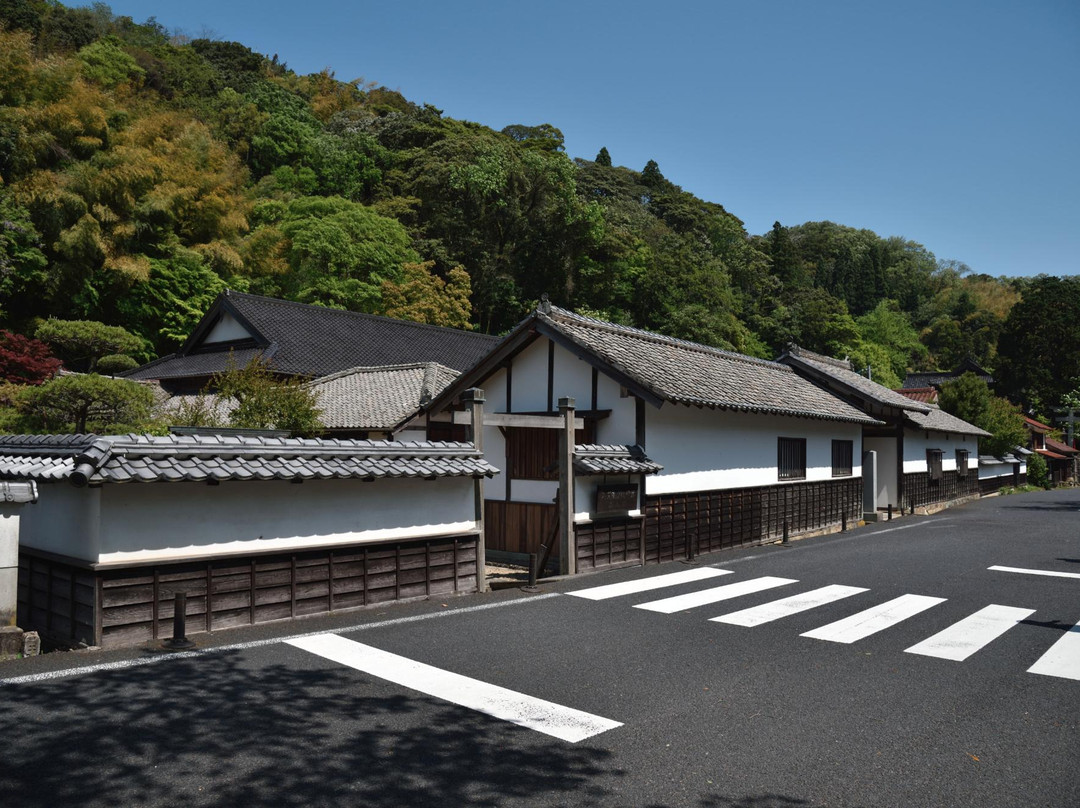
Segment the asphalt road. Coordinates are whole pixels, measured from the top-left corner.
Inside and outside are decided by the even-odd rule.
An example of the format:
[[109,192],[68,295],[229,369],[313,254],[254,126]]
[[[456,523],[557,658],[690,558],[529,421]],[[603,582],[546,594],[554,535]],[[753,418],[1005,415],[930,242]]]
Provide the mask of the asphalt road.
[[[193,655],[167,656],[144,652],[59,654],[0,665],[0,803],[15,806],[106,805],[282,805],[449,806],[468,805],[741,806],[1080,806],[1080,677],[1067,660],[1060,676],[1027,672],[1080,621],[1080,579],[990,570],[1000,566],[1080,574],[1080,490],[987,499],[929,517],[909,517],[837,535],[702,557],[697,566],[674,564],[628,569],[544,585],[539,596],[512,590],[215,635]],[[346,649],[370,647],[619,723],[575,743],[422,693],[279,640],[287,635],[335,632]],[[1034,611],[962,661],[905,652],[991,604]],[[850,644],[800,635],[911,594],[923,597],[924,611]],[[838,584],[866,591],[749,628],[710,619]],[[598,600],[567,595],[573,591],[702,569],[728,572],[711,578]],[[668,613],[636,606],[729,585],[755,586],[764,578],[788,579],[773,588]],[[954,647],[980,634],[973,627],[943,645]]]

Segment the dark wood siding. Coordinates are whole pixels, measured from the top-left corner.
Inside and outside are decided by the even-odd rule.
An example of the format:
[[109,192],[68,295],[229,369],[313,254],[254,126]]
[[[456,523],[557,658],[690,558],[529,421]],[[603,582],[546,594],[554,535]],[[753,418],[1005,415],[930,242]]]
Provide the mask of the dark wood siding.
[[577,567],[579,571],[595,570],[617,565],[641,563],[643,521],[640,517],[607,521],[601,521],[577,525],[575,529],[577,556]]
[[[498,500],[485,500],[485,543],[488,549],[516,553],[539,553],[540,544],[551,545],[558,511],[554,504],[510,502]],[[558,546],[552,549],[552,557],[558,557]]]
[[646,496],[644,501],[646,541],[646,562],[661,562],[685,558],[689,555],[763,543],[781,538],[786,521],[790,535],[839,526],[845,513],[849,525],[854,525],[861,516],[862,478],[850,478],[815,482],[699,492]]
[[[120,647],[171,636],[175,593],[187,593],[187,633],[191,635],[214,630],[372,606],[393,601],[477,591],[476,536],[459,537],[335,549],[92,571],[23,551],[20,557],[19,622],[23,627],[36,629],[56,641],[81,641],[106,647]],[[75,579],[76,623],[67,618],[71,599],[61,585]]]
[[962,479],[954,471],[941,471],[941,478],[933,481],[929,472],[915,472],[904,475],[903,489],[907,507],[921,507],[944,503],[971,496],[978,496],[980,492],[978,476],[972,473]]
[[[557,481],[559,477],[558,466],[558,442],[560,430],[556,429],[524,427],[510,427],[505,430],[506,440],[506,453],[511,479]],[[580,444],[594,442],[595,427],[590,428],[575,430],[575,443]]]

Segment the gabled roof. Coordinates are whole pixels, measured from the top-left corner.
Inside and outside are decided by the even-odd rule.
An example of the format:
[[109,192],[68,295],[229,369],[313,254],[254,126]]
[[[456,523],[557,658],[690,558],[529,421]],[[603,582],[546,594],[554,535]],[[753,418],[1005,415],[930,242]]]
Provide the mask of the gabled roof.
[[904,417],[907,424],[919,429],[981,437],[989,437],[990,433],[942,410],[935,404],[928,413],[906,412]]
[[[277,373],[315,378],[354,367],[390,365],[435,361],[460,372],[476,364],[498,341],[497,337],[454,329],[228,291],[219,296],[179,351],[123,374],[132,379],[174,379],[206,376],[226,370],[230,350],[241,367],[257,356],[269,361]],[[249,336],[209,344],[205,341],[226,314]]]
[[1037,433],[1044,434],[1050,431],[1051,427],[1025,415],[1024,418],[1024,422],[1026,427],[1030,430]]
[[932,387],[906,388],[898,389],[894,391],[915,401],[926,404],[936,404],[938,400],[938,389]]
[[316,393],[321,411],[320,419],[326,428],[383,431],[392,431],[409,419],[460,375],[457,371],[435,362],[378,367],[362,367],[352,368],[313,381],[309,385]]
[[190,436],[151,436],[143,435],[101,436],[75,435],[0,436],[0,479],[67,480],[78,486],[94,483],[262,480],[286,480],[399,477],[426,478],[461,476],[491,476],[497,471],[472,444],[449,442],[396,443],[385,441],[301,439],[269,437],[208,435]]
[[801,417],[872,425],[880,422],[779,363],[763,360],[580,315],[544,303],[520,324],[486,358],[447,388],[429,407],[433,412],[442,409],[464,390],[479,383],[497,370],[503,362],[543,335],[601,371],[656,408],[667,402],[711,408]]
[[850,361],[836,359],[812,352],[791,344],[778,361],[787,364],[816,381],[826,384],[844,394],[853,396],[880,406],[915,412],[929,412],[929,406],[895,392],[855,372]]
[[994,380],[990,373],[978,365],[971,357],[964,359],[953,371],[946,371],[915,372],[907,374],[903,384],[903,388],[919,388],[929,386],[938,388],[944,383],[955,379],[967,372],[971,372],[983,379],[990,385],[994,384]]
[[1046,449],[1047,449],[1062,455],[1072,456],[1080,454],[1080,450],[1074,448],[1065,443],[1046,437],[1045,440]]

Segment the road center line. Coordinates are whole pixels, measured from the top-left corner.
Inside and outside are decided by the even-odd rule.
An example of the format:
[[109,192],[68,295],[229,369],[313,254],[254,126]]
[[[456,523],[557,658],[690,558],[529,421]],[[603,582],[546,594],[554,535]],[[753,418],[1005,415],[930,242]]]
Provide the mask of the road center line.
[[1080,579],[1080,573],[1076,573],[1048,570],[1042,570],[1018,568],[997,565],[986,568],[990,571],[999,571],[1053,577],[1059,577],[1076,579]]
[[289,645],[413,690],[573,743],[623,725],[618,722],[448,671],[347,639],[336,634],[323,634],[286,641]]

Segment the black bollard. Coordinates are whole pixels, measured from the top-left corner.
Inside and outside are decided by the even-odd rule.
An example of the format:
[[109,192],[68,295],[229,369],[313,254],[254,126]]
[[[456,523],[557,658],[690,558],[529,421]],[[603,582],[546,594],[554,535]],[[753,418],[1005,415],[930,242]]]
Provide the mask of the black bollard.
[[786,520],[783,522],[782,543],[787,545],[789,542],[789,530],[788,523]]
[[846,512],[841,512],[841,532],[847,532],[847,517]]
[[887,521],[891,521],[892,519],[892,503],[889,503],[887,507]]

